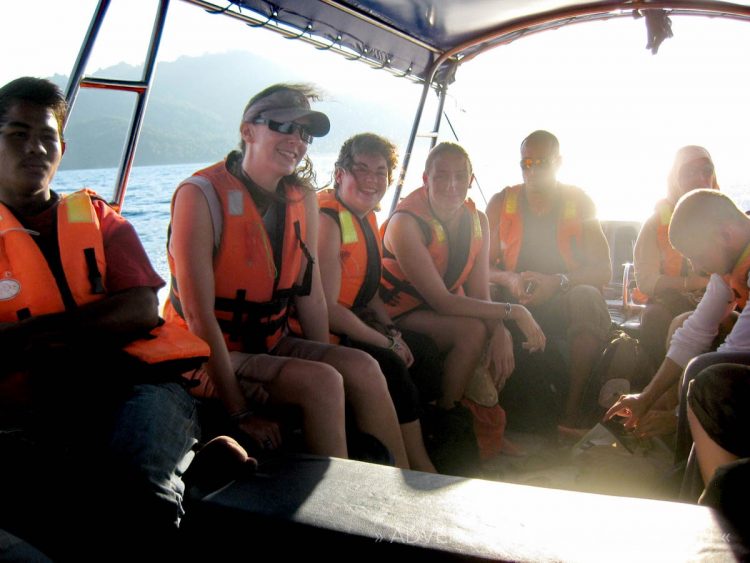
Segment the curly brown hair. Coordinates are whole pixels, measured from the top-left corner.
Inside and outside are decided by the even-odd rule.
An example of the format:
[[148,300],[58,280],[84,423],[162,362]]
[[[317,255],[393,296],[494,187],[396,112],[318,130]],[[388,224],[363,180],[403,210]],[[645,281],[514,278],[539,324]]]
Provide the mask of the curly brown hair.
[[[350,171],[354,163],[355,156],[360,154],[377,155],[381,156],[385,159],[388,169],[388,184],[392,179],[392,175],[398,161],[398,152],[395,144],[383,137],[373,133],[362,133],[354,136],[345,141],[341,148],[337,159],[335,163],[335,168]],[[336,191],[339,187],[334,176],[333,186]]]

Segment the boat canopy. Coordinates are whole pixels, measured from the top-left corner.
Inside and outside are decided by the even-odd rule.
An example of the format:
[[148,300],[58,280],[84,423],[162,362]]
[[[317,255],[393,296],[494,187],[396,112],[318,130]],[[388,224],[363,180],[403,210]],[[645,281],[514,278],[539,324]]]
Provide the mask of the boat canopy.
[[[351,58],[361,58],[371,64],[420,81],[433,81],[445,85],[452,82],[455,66],[493,47],[507,43],[529,34],[574,23],[618,17],[638,17],[653,15],[663,19],[669,14],[750,18],[750,2],[725,2],[688,0],[667,2],[619,1],[604,0],[584,2],[568,0],[373,0],[350,1],[333,0],[236,0],[224,2],[224,7],[214,8],[226,13],[235,10],[252,12],[252,25],[275,29],[287,35],[319,42],[319,48],[337,48],[349,51]],[[209,2],[185,0],[206,6]],[[213,5],[223,4],[214,0]]]

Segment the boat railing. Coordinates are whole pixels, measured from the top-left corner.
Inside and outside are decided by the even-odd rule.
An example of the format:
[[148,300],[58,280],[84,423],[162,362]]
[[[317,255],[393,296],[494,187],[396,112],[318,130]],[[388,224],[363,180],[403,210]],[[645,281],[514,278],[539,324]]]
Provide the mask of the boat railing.
[[129,128],[119,166],[113,199],[110,203],[117,209],[121,210],[124,200],[127,183],[132,166],[138,141],[142,127],[145,111],[153,80],[157,56],[169,4],[169,0],[159,0],[140,81],[83,76],[111,0],[99,0],[90,24],[73,68],[66,91],[66,98],[70,114],[73,110],[78,93],[80,88],[91,88],[136,93],[137,100],[131,116]]

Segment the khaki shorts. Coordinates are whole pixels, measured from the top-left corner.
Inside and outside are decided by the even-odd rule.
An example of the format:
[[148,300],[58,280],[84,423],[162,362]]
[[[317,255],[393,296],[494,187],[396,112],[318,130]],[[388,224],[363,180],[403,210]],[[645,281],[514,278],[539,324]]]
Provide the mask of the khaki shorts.
[[[329,350],[336,347],[331,344],[323,343],[287,336],[280,340],[270,353],[254,354],[235,351],[230,352],[230,358],[234,372],[238,378],[261,383],[266,383],[274,380],[279,374],[284,365],[291,359],[300,359],[318,362],[322,361]],[[197,387],[192,390],[193,394],[202,397],[216,397],[216,391],[204,364],[187,377],[200,382]]]

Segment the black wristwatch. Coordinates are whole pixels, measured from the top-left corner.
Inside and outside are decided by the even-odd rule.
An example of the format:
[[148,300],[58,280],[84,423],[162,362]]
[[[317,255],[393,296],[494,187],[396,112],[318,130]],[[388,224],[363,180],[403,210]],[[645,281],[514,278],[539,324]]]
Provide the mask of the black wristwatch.
[[558,275],[560,279],[559,290],[561,293],[565,293],[569,290],[571,286],[569,278],[565,274],[559,273],[561,274],[556,274]]

